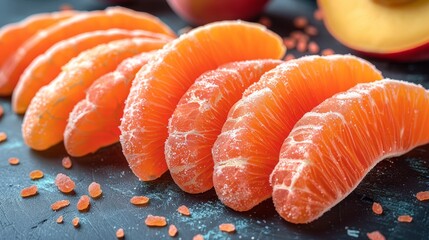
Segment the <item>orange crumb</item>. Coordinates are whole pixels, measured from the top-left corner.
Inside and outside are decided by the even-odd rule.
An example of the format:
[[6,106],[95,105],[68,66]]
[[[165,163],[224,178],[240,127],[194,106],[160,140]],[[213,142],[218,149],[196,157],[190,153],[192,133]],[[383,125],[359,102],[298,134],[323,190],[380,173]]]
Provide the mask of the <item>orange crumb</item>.
[[219,230],[225,232],[230,233],[235,232],[236,228],[235,230],[235,225],[230,223],[224,223],[219,225]]
[[62,161],[62,166],[66,169],[70,169],[72,166],[72,162],[70,158],[70,157],[67,156],[63,158]]
[[314,54],[318,53],[320,49],[318,44],[316,42],[312,41],[310,43],[309,41],[308,47],[308,51],[313,54]]
[[80,226],[79,219],[80,218],[77,217],[73,218],[72,223],[75,228],[78,228]]
[[175,225],[171,224],[169,227],[169,228],[168,232],[169,236],[173,237],[176,236],[176,235],[178,231]]
[[305,52],[307,49],[307,43],[304,41],[299,41],[297,45],[297,47],[296,47],[299,52]]
[[204,240],[204,239],[203,235],[199,234],[198,234],[194,236],[193,239],[194,240]]
[[188,207],[184,205],[182,205],[178,207],[177,211],[183,215],[188,216],[190,216],[190,211]]
[[0,117],[2,117],[4,113],[4,110],[2,106],[0,104]]
[[32,185],[32,186],[25,188],[21,190],[21,197],[25,198],[34,196],[35,195],[38,193],[38,189],[36,185]]
[[64,3],[65,4],[60,5],[60,6],[59,10],[62,11],[67,11],[75,9],[72,7],[72,5]]
[[323,13],[321,9],[316,9],[313,14],[314,19],[318,21],[322,21],[323,19]]
[[102,190],[100,184],[96,183],[97,182],[92,182],[88,187],[88,191],[89,195],[93,198],[97,198],[102,195]]
[[178,30],[179,35],[181,35],[187,33],[193,29],[193,28],[189,26],[185,26],[187,27],[184,27]]
[[372,231],[374,232],[367,233],[367,237],[371,240],[385,240],[385,237],[378,231]]
[[429,191],[421,191],[416,194],[416,198],[420,201],[422,201],[429,200]]
[[30,172],[29,176],[31,180],[35,180],[38,179],[43,178],[44,174],[41,170],[34,170]]
[[285,45],[288,50],[290,50],[294,48],[295,48],[296,44],[296,40],[295,39],[290,37],[291,38],[285,37],[287,38],[283,38],[284,45]]
[[149,202],[149,198],[145,196],[134,196],[130,199],[130,203],[131,203],[135,205],[144,205],[148,203]]
[[299,16],[295,18],[293,22],[295,27],[298,28],[302,28],[306,27],[308,23],[308,19],[306,17],[302,16]]
[[299,31],[294,31],[290,33],[290,37],[293,39],[297,40],[297,41],[302,39],[305,38],[305,34],[303,32]]
[[310,36],[316,36],[318,33],[318,29],[315,27],[310,25],[308,26],[304,29],[304,31],[305,33]]
[[166,218],[161,216],[157,216],[151,215],[149,214],[145,220],[145,224],[148,226],[153,227],[162,227],[167,225],[167,223]]
[[89,209],[90,205],[90,200],[89,196],[85,195],[82,195],[79,200],[77,204],[77,209],[80,211],[87,211]]
[[0,142],[3,142],[7,140],[7,134],[4,132],[0,132]]
[[335,54],[334,50],[333,50],[329,48],[322,50],[321,54],[324,56],[332,55]]
[[69,177],[66,175],[62,173],[60,173],[56,176],[55,183],[56,185],[61,192],[65,193],[69,193],[73,191],[75,186],[75,184],[73,180]]
[[375,214],[380,215],[383,213],[383,209],[381,205],[382,204],[380,204],[376,202],[374,202],[372,206],[372,210]]
[[400,222],[404,222],[408,223],[412,222],[413,218],[409,215],[400,215],[402,216],[398,216],[398,221]]
[[60,224],[63,223],[63,216],[61,215],[57,218],[56,223]]
[[271,19],[267,17],[262,17],[259,19],[259,23],[269,28],[270,26],[271,28],[272,23]]
[[119,239],[124,238],[125,234],[123,229],[121,228],[119,228],[116,232],[116,237]]
[[18,165],[20,162],[19,158],[13,157],[12,157],[8,159],[9,164],[12,165]]
[[56,211],[66,207],[70,205],[70,201],[68,200],[61,200],[57,201],[51,205],[51,209],[54,211]]
[[287,61],[295,59],[295,56],[294,55],[289,53],[290,54],[286,54],[285,58],[284,56],[284,61]]

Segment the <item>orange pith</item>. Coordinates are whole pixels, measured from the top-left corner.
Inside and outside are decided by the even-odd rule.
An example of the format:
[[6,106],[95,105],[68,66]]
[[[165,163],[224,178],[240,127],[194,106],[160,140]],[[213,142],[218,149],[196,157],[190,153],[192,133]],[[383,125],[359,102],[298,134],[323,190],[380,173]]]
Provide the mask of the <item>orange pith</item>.
[[290,134],[284,142],[280,154],[280,159],[271,176],[271,183],[273,187],[273,199],[276,209],[283,218],[293,223],[306,223],[315,220],[353,191],[367,173],[382,159],[403,154],[415,147],[429,142],[429,128],[421,127],[426,125],[429,120],[429,92],[419,85],[393,80],[383,80],[370,83],[360,84],[349,90],[327,99],[322,103],[304,115],[296,124]]
[[325,99],[338,92],[344,91],[360,82],[369,82],[382,78],[379,72],[370,63],[358,58],[347,55],[338,55],[329,57],[311,56],[289,61],[280,65],[264,74],[259,81],[249,87],[243,94],[243,98],[234,105],[230,111],[221,133],[214,144],[212,152],[215,166],[214,167],[213,181],[216,192],[222,202],[235,210],[245,211],[250,209],[262,201],[270,197],[272,190],[269,184],[269,176],[277,163],[282,142],[287,136],[294,125],[303,115]]
[[267,58],[280,59],[283,55],[285,50],[281,38],[261,25],[238,21],[226,21],[211,24],[195,29],[173,41],[160,51],[157,58],[145,65],[136,76],[127,99],[121,126],[121,142],[124,154],[133,172],[142,180],[146,181],[153,180],[161,176],[167,169],[164,153],[164,143],[168,136],[168,121],[181,97],[200,74],[208,70],[214,69],[222,64],[233,61]]

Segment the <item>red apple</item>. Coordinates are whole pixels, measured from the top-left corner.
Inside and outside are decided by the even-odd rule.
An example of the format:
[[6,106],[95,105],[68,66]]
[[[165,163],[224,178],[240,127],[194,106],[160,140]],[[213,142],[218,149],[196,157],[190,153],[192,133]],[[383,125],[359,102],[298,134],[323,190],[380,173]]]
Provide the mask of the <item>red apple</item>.
[[269,0],[167,0],[168,3],[177,14],[186,21],[194,25],[202,25],[211,22],[222,20],[228,20],[241,19],[245,20],[253,17],[262,12]]

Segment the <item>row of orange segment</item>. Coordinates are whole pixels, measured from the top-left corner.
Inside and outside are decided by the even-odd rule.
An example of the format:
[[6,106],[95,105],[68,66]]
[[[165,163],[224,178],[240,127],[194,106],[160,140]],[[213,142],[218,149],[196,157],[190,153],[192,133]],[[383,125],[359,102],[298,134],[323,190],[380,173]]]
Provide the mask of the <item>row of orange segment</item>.
[[[152,16],[119,8],[113,9],[78,14],[44,29],[22,45],[16,56],[1,65],[2,76],[9,76],[0,80],[0,87],[7,95],[16,83],[13,79],[19,79],[13,98],[15,111],[25,111],[26,106],[18,107],[22,95],[32,99],[24,118],[22,132],[25,142],[33,149],[44,150],[64,140],[67,151],[73,156],[82,156],[120,140],[125,157],[136,176],[145,181],[156,179],[168,170],[177,184],[188,193],[201,193],[214,187],[222,203],[238,211],[248,210],[272,195],[277,210],[284,219],[296,223],[310,222],[328,210],[351,192],[374,165],[383,158],[403,153],[416,146],[429,142],[429,132],[419,127],[429,119],[429,93],[420,86],[393,80],[381,80],[383,75],[369,63],[356,57],[335,55],[327,57],[311,56],[285,62],[280,61],[286,50],[280,37],[259,24],[237,21],[228,21],[209,24],[195,29],[170,42],[174,35],[167,26]],[[47,62],[60,51],[68,52],[67,47],[78,40],[81,53],[58,61],[54,79],[49,79],[42,84],[35,79],[39,70],[44,77]],[[111,32],[110,28],[128,28],[115,20],[130,18],[137,22],[133,27],[159,33],[139,32]],[[80,29],[75,26],[87,26],[81,30],[64,33],[60,29]],[[77,34],[96,30],[106,30],[83,36]],[[99,36],[117,36],[91,42]],[[25,88],[34,85],[34,91]]]

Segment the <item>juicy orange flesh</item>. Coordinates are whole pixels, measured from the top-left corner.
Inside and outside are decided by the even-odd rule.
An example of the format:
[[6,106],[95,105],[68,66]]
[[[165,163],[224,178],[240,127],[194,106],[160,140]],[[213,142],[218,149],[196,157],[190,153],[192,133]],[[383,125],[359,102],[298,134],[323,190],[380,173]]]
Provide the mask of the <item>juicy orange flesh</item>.
[[107,44],[100,45],[96,47],[83,52],[63,67],[63,71],[54,81],[40,89],[32,101],[25,115],[22,127],[22,132],[25,143],[33,149],[42,150],[46,149],[62,141],[65,128],[67,123],[67,119],[75,104],[85,97],[85,90],[98,78],[108,72],[113,71],[122,60],[142,52],[149,51],[160,48],[165,44],[164,40],[134,38],[114,41]]
[[147,62],[154,52],[144,52],[133,57],[126,59],[117,67],[115,71],[102,76],[91,85],[86,92],[86,98],[77,103],[70,114],[68,122],[64,134],[64,142],[67,152],[73,156],[82,156],[96,151],[102,147],[112,144],[119,141],[120,131],[118,127],[122,116],[126,98],[128,95],[131,84],[137,71]]
[[283,144],[280,155],[280,160],[271,177],[271,182],[274,189],[273,198],[277,211],[288,221],[295,223],[307,223],[317,218],[348,195],[358,184],[372,167],[378,162],[386,157],[398,155],[408,151],[415,147],[429,142],[429,129],[423,127],[429,120],[429,93],[420,86],[392,80],[385,80],[366,84],[361,84],[346,92],[338,94],[324,102],[305,115],[295,126]]
[[35,59],[31,63],[25,70],[21,76],[14,90],[12,98],[12,104],[15,112],[20,113],[24,113],[31,101],[31,100],[39,89],[49,83],[61,72],[61,68],[80,53],[95,46],[112,41],[126,38],[139,37],[163,39],[170,39],[166,35],[154,33],[142,30],[136,30],[132,31],[121,29],[110,29],[108,30],[102,30],[83,33],[67,39],[58,42],[48,49],[45,53],[40,55]]
[[128,96],[121,126],[121,141],[123,152],[127,159],[133,172],[142,180],[153,180],[161,176],[167,169],[164,154],[164,143],[168,136],[167,124],[179,100],[199,75],[208,70],[214,69],[220,65],[233,61],[263,58],[281,58],[285,50],[280,37],[269,31],[259,25],[242,22],[234,21],[211,24],[196,29],[182,36],[164,48],[160,53],[156,61],[151,61],[138,73]]
[[287,136],[294,125],[304,114],[325,99],[338,92],[344,91],[358,83],[374,81],[382,78],[380,74],[371,64],[356,57],[335,55],[326,57],[312,56],[289,61],[264,74],[259,81],[252,85],[245,91],[241,100],[236,103],[230,111],[221,133],[215,143],[213,149],[213,157],[215,165],[213,179],[216,192],[223,203],[232,208],[239,211],[248,210],[262,201],[270,197],[272,190],[269,184],[269,176],[277,163],[280,150],[283,141]]
[[209,190],[213,185],[212,180],[213,164],[213,160],[211,156],[211,149],[218,135],[220,134],[222,126],[226,119],[229,110],[235,102],[240,99],[244,90],[252,83],[258,81],[262,74],[283,62],[279,60],[251,60],[249,61],[235,62],[224,65],[212,71],[207,72],[201,75],[182,97],[175,110],[169,122],[169,135],[165,145],[165,156],[170,173],[176,183],[182,190],[192,193],[199,193]]

